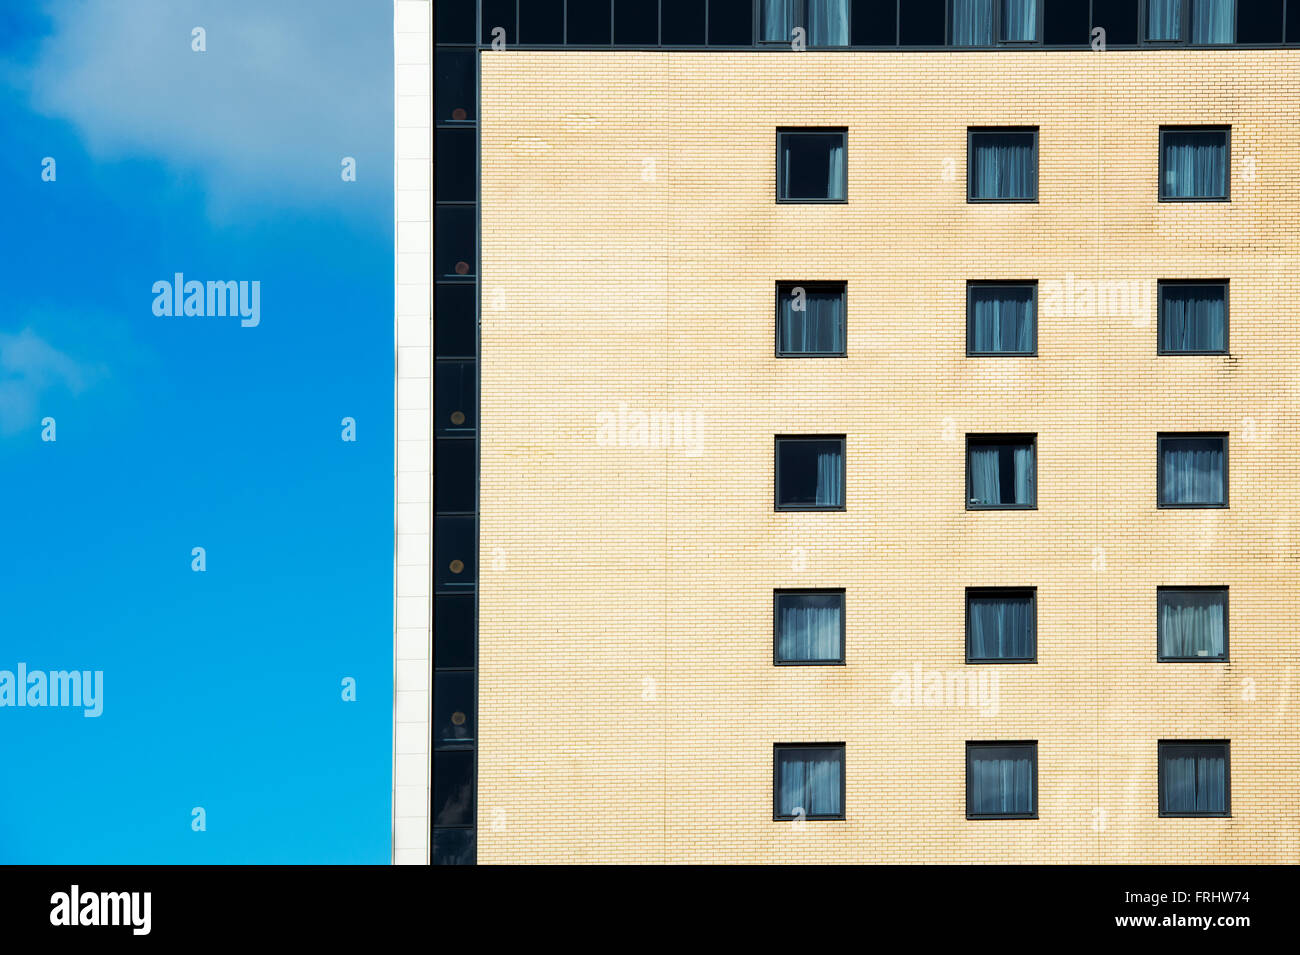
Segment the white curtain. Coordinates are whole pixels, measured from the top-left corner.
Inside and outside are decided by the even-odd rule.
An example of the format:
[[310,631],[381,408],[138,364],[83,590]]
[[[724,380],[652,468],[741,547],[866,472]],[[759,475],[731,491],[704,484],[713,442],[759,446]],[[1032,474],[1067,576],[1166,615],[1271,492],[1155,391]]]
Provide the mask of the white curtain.
[[842,142],[831,146],[828,159],[828,178],[827,197],[831,199],[845,199],[845,148]]
[[990,46],[993,41],[993,0],[952,0],[952,42],[954,46]]
[[1192,439],[1165,441],[1163,448],[1162,504],[1221,504],[1224,499],[1224,452],[1221,442]]
[[824,749],[792,750],[778,751],[778,785],[780,815],[793,816],[800,808],[806,816],[835,816],[843,813],[841,794],[843,767],[842,754],[840,750]]
[[1027,755],[977,754],[972,755],[970,788],[972,813],[979,815],[1027,814],[1034,811],[1033,798],[1034,779],[1033,760]]
[[1000,456],[998,447],[971,447],[970,454],[971,504],[997,504],[1002,503],[1000,475]]
[[1181,39],[1182,0],[1147,0],[1147,23],[1146,38],[1151,41],[1176,41]]
[[1176,750],[1165,756],[1164,769],[1165,810],[1171,812],[1222,812],[1226,810],[1226,765],[1222,754],[1188,748]]
[[1038,0],[1001,0],[1001,39],[1010,42],[1029,42],[1037,40],[1038,31],[1037,18]]
[[841,659],[842,615],[843,611],[842,594],[783,594],[778,596],[778,659],[784,662],[833,661]]
[[1227,196],[1227,160],[1225,139],[1222,133],[1203,131],[1169,131],[1164,134],[1164,196],[1168,198],[1214,198]]
[[1194,591],[1166,592],[1161,595],[1159,626],[1162,656],[1178,658],[1221,658],[1224,652],[1225,608],[1223,593],[1216,591]]
[[844,351],[844,294],[840,291],[805,291],[803,308],[796,309],[793,294],[783,293],[781,301],[781,352],[793,354],[838,354]]
[[1034,486],[1035,482],[1034,463],[1034,451],[1032,447],[1019,446],[1014,449],[1015,496],[1014,503],[1019,504],[1031,504],[1034,500]]
[[974,168],[971,184],[972,197],[979,199],[1032,199],[1035,194],[1037,181],[1033,133],[979,133],[974,138]]
[[798,25],[798,8],[801,0],[762,0],[761,6],[762,14],[762,37],[764,41],[789,43],[792,39],[792,32]]
[[1191,30],[1193,43],[1202,44],[1223,44],[1232,43],[1234,39],[1234,16],[1235,0],[1192,0],[1192,21]]
[[1033,288],[989,287],[972,286],[971,290],[972,308],[971,350],[980,353],[1033,353]]
[[1195,286],[1169,285],[1161,287],[1161,349],[1167,352],[1192,352],[1223,351],[1226,339],[1226,300],[1224,286]]
[[815,503],[819,506],[841,506],[844,502],[844,492],[843,455],[841,446],[834,446],[819,451],[817,457],[817,479]]
[[969,614],[970,638],[970,655],[972,659],[1026,659],[1034,657],[1035,648],[1034,615],[1032,598],[1024,595],[981,595],[970,597]]
[[848,0],[808,0],[808,37],[810,46],[819,47],[847,46],[849,42],[848,17]]

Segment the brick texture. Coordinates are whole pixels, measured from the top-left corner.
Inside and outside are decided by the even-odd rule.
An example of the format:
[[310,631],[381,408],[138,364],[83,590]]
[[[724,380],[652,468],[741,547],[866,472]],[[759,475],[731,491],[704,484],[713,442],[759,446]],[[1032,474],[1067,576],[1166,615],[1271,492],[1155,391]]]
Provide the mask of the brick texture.
[[[480,862],[1295,862],[1300,860],[1300,539],[1300,360],[1296,356],[1300,243],[1300,52],[1204,51],[883,53],[503,52],[482,54],[482,307],[479,856]],[[901,673],[964,670],[963,589],[997,584],[1038,588],[1038,663],[998,666],[997,713],[968,704],[900,705],[891,699]],[[969,822],[963,809],[966,740],[1038,740],[1039,819]],[[772,665],[772,589],[822,586],[847,588],[847,664],[841,668]],[[1165,738],[1231,739],[1232,818],[1158,818],[1156,741]],[[846,743],[846,820],[795,825],[771,820],[774,742]],[[964,434],[999,431],[1038,434],[1038,509],[1022,513],[964,510]],[[773,512],[773,434],[846,434],[848,507],[841,514]],[[1231,203],[1157,203],[1157,129],[1175,124],[1231,124]],[[1230,279],[1230,356],[1157,357],[1154,285],[1161,278]],[[774,284],[782,280],[848,281],[848,358],[823,360],[774,358]],[[965,201],[967,126],[1028,125],[1040,127],[1039,203],[976,206]],[[965,285],[971,279],[1035,279],[1041,284],[1037,358],[966,358]],[[1230,663],[1156,663],[1156,587],[1183,583],[1230,587]],[[1229,431],[1230,508],[1162,511],[1156,508],[1157,431]],[[777,126],[847,126],[848,204],[783,206],[774,201]],[[610,447],[599,426],[626,410],[698,415],[698,448]],[[1137,282],[1133,313],[1044,315],[1046,282]]]

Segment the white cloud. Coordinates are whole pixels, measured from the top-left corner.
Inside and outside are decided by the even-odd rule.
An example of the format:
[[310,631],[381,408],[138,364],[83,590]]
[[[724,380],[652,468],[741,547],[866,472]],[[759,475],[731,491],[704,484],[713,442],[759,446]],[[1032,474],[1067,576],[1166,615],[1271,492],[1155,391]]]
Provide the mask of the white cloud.
[[[104,3],[52,0],[45,11],[54,28],[21,78],[34,110],[75,123],[92,155],[102,159],[155,158],[204,174],[214,204],[278,201],[290,204],[312,204],[344,188],[388,191],[391,174],[392,111],[391,3],[380,0],[137,0]],[[358,183],[344,185],[339,176],[343,156],[358,158]],[[198,26],[206,31],[206,53],[191,50],[191,31]]]
[[16,334],[0,332],[0,434],[9,435],[26,428],[38,428],[40,419],[39,403],[43,396],[55,390],[65,390],[75,396],[89,387],[105,373],[103,367],[84,365],[54,347],[27,328]]

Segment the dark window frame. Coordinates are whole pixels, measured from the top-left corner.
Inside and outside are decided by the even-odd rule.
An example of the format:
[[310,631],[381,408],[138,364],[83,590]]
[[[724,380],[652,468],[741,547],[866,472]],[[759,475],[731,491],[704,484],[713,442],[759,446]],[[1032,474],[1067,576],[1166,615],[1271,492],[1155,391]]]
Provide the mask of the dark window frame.
[[[1166,738],[1157,740],[1157,760],[1158,782],[1157,798],[1158,818],[1231,818],[1231,790],[1230,739],[1171,739]],[[1225,809],[1220,812],[1188,812],[1168,811],[1164,809],[1165,780],[1164,757],[1166,747],[1208,747],[1219,746],[1223,747],[1224,769],[1224,797]]]
[[[1039,472],[1037,465],[1037,433],[968,432],[965,437],[964,486],[965,511],[1037,510],[1038,504]],[[972,505],[971,500],[972,495],[971,472],[970,468],[972,439],[976,439],[976,444],[1011,444],[1019,441],[1029,443],[1033,451],[1034,469],[1033,502],[1029,504]]]
[[817,749],[838,749],[840,753],[841,775],[841,787],[840,798],[841,812],[837,814],[816,814],[806,813],[802,818],[807,821],[844,821],[847,817],[846,793],[847,771],[847,749],[844,741],[816,743],[774,743],[772,761],[772,795],[773,821],[790,821],[800,818],[792,814],[781,814],[779,802],[780,795],[779,780],[779,753],[784,750]]
[[[1157,356],[1209,356],[1230,354],[1230,279],[1162,279],[1157,281]],[[1166,287],[1189,286],[1219,286],[1223,287],[1224,303],[1224,347],[1220,350],[1196,350],[1174,351],[1166,350],[1163,346],[1164,309],[1163,304],[1163,291]]]
[[[844,512],[847,508],[847,434],[786,434],[774,435],[774,511],[779,512]],[[780,504],[781,467],[780,445],[782,441],[827,441],[836,440],[840,441],[842,472],[841,477],[843,488],[843,503],[837,506],[817,505],[784,505]]]
[[1002,0],[991,0],[992,10],[992,43],[987,45],[956,45],[953,40],[953,0],[945,0],[945,33],[946,45],[956,50],[1025,49],[1035,49],[1044,47],[1045,23],[1045,0],[1034,0],[1036,11],[1036,37],[1032,40],[1004,40],[1000,38],[1001,26]]
[[[1238,0],[1233,0],[1233,39],[1225,43],[1193,43],[1191,39],[1192,27],[1192,0],[1184,0],[1181,9],[1180,40],[1151,40],[1146,37],[1150,0],[1139,0],[1139,22],[1138,43],[1139,47],[1153,48],[1188,47],[1206,49],[1222,49],[1237,46],[1238,22]],[[1283,9],[1283,32],[1285,23],[1285,3]]]
[[[843,126],[811,127],[780,126],[776,128],[775,151],[775,185],[776,203],[782,205],[836,205],[848,203],[849,166],[848,149],[848,128]],[[840,199],[830,198],[815,198],[803,199],[782,197],[781,190],[783,163],[781,143],[783,136],[789,134],[821,134],[825,135],[839,133],[842,138],[844,154],[844,197]]]
[[[805,30],[806,51],[852,49],[853,0],[846,0],[847,14],[846,23],[848,42],[841,45],[813,45],[808,34],[808,0],[794,0],[799,4],[797,25]],[[766,40],[762,38],[763,28],[761,0],[755,0],[753,7],[752,26],[755,46],[761,49],[774,49],[791,48],[792,38],[788,37],[782,40]]]
[[[1157,197],[1159,202],[1181,203],[1198,202],[1231,202],[1232,164],[1231,136],[1232,126],[1228,124],[1200,124],[1198,125],[1161,125],[1158,132]],[[1169,132],[1212,132],[1224,132],[1225,176],[1225,192],[1223,196],[1206,196],[1186,197],[1168,196],[1164,195],[1165,173],[1165,135]]]
[[[966,795],[966,819],[972,821],[1025,820],[1039,818],[1039,779],[1038,740],[968,740],[965,745]],[[973,752],[979,749],[996,747],[1027,747],[1030,751],[1033,769],[1032,774],[1033,781],[1032,810],[1028,813],[974,813],[972,809],[971,773]]]
[[[964,624],[965,630],[965,663],[969,665],[992,664],[1001,664],[1016,665],[1037,663],[1037,586],[969,586],[965,588]],[[971,650],[970,612],[972,597],[995,596],[1027,595],[1031,601],[1033,628],[1033,654],[1029,657],[972,657]]]
[[[1157,663],[1230,663],[1230,620],[1229,589],[1228,585],[1159,585],[1157,589],[1156,612],[1156,637]],[[1217,592],[1223,595],[1224,632],[1223,639],[1223,654],[1217,657],[1185,656],[1168,656],[1163,653],[1160,626],[1164,594],[1181,592]]]
[[[966,200],[968,204],[1015,204],[1030,205],[1039,203],[1041,170],[1040,153],[1040,138],[1038,126],[969,126],[967,130],[966,181]],[[1033,196],[1026,198],[981,198],[973,196],[973,178],[972,173],[974,150],[974,137],[983,134],[996,134],[999,133],[1033,133],[1034,183]]]
[[[966,286],[966,357],[1015,358],[1038,358],[1038,279],[1030,280],[968,280]],[[1032,287],[1032,349],[1027,352],[989,352],[973,350],[973,320],[974,314],[972,288],[1013,288]]]
[[[773,592],[773,663],[777,666],[842,666],[846,664],[847,610],[846,588],[813,588],[775,588]],[[840,653],[838,659],[800,660],[783,660],[779,654],[780,632],[780,596],[793,595],[838,595],[840,599]]]
[[[838,281],[816,280],[814,281],[777,281],[775,295],[775,358],[786,358],[815,359],[822,358],[847,358],[847,342],[848,328],[847,281]],[[822,292],[836,290],[840,292],[843,302],[844,330],[844,348],[837,352],[793,352],[783,351],[781,347],[781,307],[783,292],[799,286],[807,291]]]
[[[1181,510],[1216,509],[1228,509],[1230,505],[1230,450],[1229,431],[1191,431],[1189,432],[1157,432],[1157,480],[1156,497],[1158,509]],[[1165,503],[1162,499],[1164,466],[1163,461],[1163,444],[1168,439],[1190,439],[1220,438],[1223,444],[1223,476],[1224,494],[1222,503],[1199,503],[1187,504]]]

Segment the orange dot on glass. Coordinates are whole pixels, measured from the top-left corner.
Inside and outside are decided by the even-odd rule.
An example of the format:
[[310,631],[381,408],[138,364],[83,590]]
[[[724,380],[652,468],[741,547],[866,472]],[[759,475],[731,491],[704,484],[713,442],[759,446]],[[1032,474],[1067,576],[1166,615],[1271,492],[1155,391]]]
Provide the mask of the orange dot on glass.
[[465,109],[461,108],[457,108],[452,111],[452,119],[458,121],[464,121],[467,117],[467,113]]
[[459,574],[464,570],[464,562],[456,558],[455,560],[451,561],[449,567],[452,573]]
[[459,275],[464,275],[468,273],[469,269],[468,263],[463,261],[458,261],[455,265],[455,272]]

